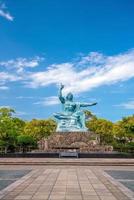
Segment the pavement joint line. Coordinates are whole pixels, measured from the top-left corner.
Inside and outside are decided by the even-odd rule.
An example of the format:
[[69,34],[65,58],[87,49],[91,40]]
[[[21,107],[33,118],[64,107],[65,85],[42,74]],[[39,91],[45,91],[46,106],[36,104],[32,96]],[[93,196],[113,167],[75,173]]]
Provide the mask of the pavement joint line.
[[[35,173],[39,170],[37,169],[33,169],[33,170],[21,178],[17,181],[16,181],[8,186],[2,190],[1,189],[2,195],[1,197],[0,195],[0,199],[1,199],[7,195],[8,195],[8,193],[12,192],[14,190],[19,186],[29,179],[30,178],[35,174],[37,174]],[[21,191],[19,192],[21,192],[25,190],[25,188]]]
[[[97,177],[98,180],[98,178],[95,173],[92,171],[92,173],[93,173],[95,177]],[[100,199],[100,197],[96,191],[96,193],[98,198]],[[95,189],[93,185],[93,183],[91,183],[92,187]],[[88,179],[90,183],[89,176],[88,178]],[[89,170],[88,169],[88,171],[89,171]],[[90,171],[91,171],[91,170],[90,169]],[[102,182],[101,181],[101,183],[102,183]]]
[[[121,183],[117,180],[119,179],[116,179],[111,176],[107,173],[103,171],[102,173],[110,182],[116,186],[127,196],[131,199],[134,200],[134,194],[131,190],[126,187]],[[125,190],[126,193],[124,193]]]
[[[99,179],[96,175],[92,169],[92,174],[93,172],[94,176],[96,176],[99,181],[106,187],[104,183],[103,184],[101,180],[99,180]],[[100,195],[99,196],[97,192],[96,192],[99,199],[101,200]],[[94,189],[95,189],[93,183],[91,183]],[[112,195],[111,191],[110,192]]]
[[32,173],[36,173],[36,170],[30,172],[29,173],[27,173],[31,175],[27,176],[27,174],[19,179],[14,182],[5,188],[1,190],[1,194],[6,194],[6,193],[11,191],[21,184],[28,179],[29,179],[29,176],[30,177],[34,174]]
[[[133,196],[128,195],[130,196],[126,195],[126,193],[124,193],[124,188],[125,189],[127,189],[125,186],[123,189],[118,186],[119,185],[118,182],[113,179],[111,183],[111,180],[109,178],[111,177],[107,177],[110,175],[105,174],[105,172],[100,169],[101,170],[95,171],[93,170],[94,173],[97,174],[99,173],[100,175],[99,174],[98,178],[103,184],[103,180],[102,177],[103,177],[107,180],[112,184],[116,186],[116,190],[117,188],[121,193],[122,191],[122,194],[130,199],[132,198],[132,200],[134,200],[132,197]],[[117,197],[114,192],[112,192],[113,196],[118,199],[120,200],[120,197]],[[106,186],[108,185],[105,185],[108,190],[110,189]]]
[[[39,185],[33,194],[31,198],[33,198],[36,193],[40,187],[41,185],[40,183]],[[47,176],[47,179],[51,173],[52,170],[52,168]],[[45,173],[47,171],[45,168]],[[38,170],[39,172],[39,169]],[[40,173],[41,175],[41,172]],[[43,172],[43,174],[44,174],[44,173]],[[24,190],[23,189],[23,191],[24,191]]]
[[60,173],[60,169],[59,171],[54,182],[50,191],[48,195],[48,200],[49,200],[52,192],[57,180]]
[[[122,192],[119,184],[114,185],[115,181],[118,182],[118,180],[113,179],[114,181],[110,181],[108,177],[103,174],[103,171],[109,169],[116,170],[120,169],[119,165],[117,168],[112,166],[108,167],[88,166],[48,166],[21,166],[17,167],[16,165],[16,169],[20,169],[29,168],[33,170],[31,171],[37,170],[35,174],[25,180],[22,184],[22,189],[21,184],[15,188],[12,193],[12,189],[3,199],[0,192],[0,199],[13,200],[21,198],[25,198],[37,200],[41,200],[40,195],[45,200],[55,199],[60,200],[60,199],[64,200],[73,199],[77,200],[77,197],[82,200],[89,199],[94,200],[92,199],[105,200],[103,199],[111,200],[134,200],[129,193],[126,197],[127,190],[125,186]],[[126,172],[129,169],[133,171],[133,167],[122,167],[122,169],[126,168]],[[48,191],[43,192],[43,188],[46,188],[46,186],[50,186]],[[28,188],[35,186],[31,194]],[[77,191],[75,191],[75,183],[77,183]],[[88,193],[87,195],[83,192],[88,189]],[[94,190],[94,194],[90,194],[91,190]],[[2,166],[4,167],[8,169],[8,166]],[[11,168],[15,168],[13,165]],[[39,188],[36,188],[36,184],[37,186]],[[62,190],[63,186],[65,188]],[[99,186],[100,184],[100,188],[98,188]],[[59,194],[59,199],[58,197]]]
[[[34,176],[34,180],[36,180],[36,178],[38,178],[39,175],[41,175],[42,171],[43,170],[39,171],[39,168],[37,171],[38,175],[37,177],[37,174],[35,178]],[[36,189],[31,197],[32,198],[35,194],[39,188],[41,184],[39,184],[39,185]],[[19,195],[24,192],[25,188],[19,193]],[[33,182],[31,182],[28,186],[32,183]]]
[[[66,175],[66,188],[65,195],[65,199],[66,199],[67,187],[68,179],[68,175]],[[68,170],[66,171],[68,172]],[[68,174],[69,173],[67,173],[67,174]]]
[[78,171],[78,169],[76,169],[76,173],[78,184],[79,186],[82,199],[83,200],[84,199],[81,187],[79,180]]

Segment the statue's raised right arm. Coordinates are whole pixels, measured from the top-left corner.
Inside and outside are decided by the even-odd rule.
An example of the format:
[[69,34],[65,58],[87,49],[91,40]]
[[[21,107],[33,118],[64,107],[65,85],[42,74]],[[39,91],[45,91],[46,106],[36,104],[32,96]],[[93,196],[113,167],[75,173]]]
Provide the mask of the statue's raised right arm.
[[59,90],[59,95],[58,93],[59,99],[63,105],[65,103],[65,99],[62,94],[62,89],[63,91],[64,86],[65,85],[61,84]]

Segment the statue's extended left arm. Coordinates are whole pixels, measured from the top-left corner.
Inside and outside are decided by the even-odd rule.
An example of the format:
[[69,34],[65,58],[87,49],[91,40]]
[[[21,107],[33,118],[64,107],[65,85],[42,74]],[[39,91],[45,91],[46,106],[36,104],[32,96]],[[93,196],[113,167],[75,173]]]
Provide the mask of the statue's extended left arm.
[[80,107],[84,107],[93,106],[97,104],[97,102],[93,103],[80,103]]

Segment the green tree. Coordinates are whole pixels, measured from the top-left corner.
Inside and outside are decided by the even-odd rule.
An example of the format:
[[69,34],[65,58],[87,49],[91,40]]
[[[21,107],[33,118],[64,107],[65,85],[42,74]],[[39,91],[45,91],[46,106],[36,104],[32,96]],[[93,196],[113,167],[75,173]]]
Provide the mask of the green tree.
[[88,110],[84,110],[85,115],[86,119],[87,120],[91,118],[97,117],[92,113],[92,112]]
[[110,121],[103,119],[95,117],[93,118],[89,121],[87,122],[87,126],[89,129],[90,130],[100,135],[100,143],[103,144],[108,144],[112,143],[113,139],[114,139],[113,132],[113,123]]
[[15,126],[14,125],[12,118],[5,116],[7,117],[0,117],[0,140],[4,142],[3,143],[5,147],[5,154],[9,148],[13,149],[11,148],[15,147],[17,134],[17,130]]
[[25,121],[19,118],[15,117],[13,117],[12,120],[16,129],[18,134],[23,134],[24,132],[24,128],[26,123],[25,122]]
[[14,112],[15,114],[15,110],[11,108],[6,107],[2,107],[1,109],[0,107],[0,116],[5,117],[11,117]]
[[26,152],[27,148],[30,147],[35,147],[36,146],[36,142],[34,138],[32,136],[28,135],[21,135],[17,136],[17,143],[21,148],[22,146],[22,151],[25,152]]
[[122,118],[123,119],[115,123],[113,129],[113,133],[118,141],[119,142],[123,143],[127,143],[128,141],[132,141],[134,138],[134,116],[130,116],[126,117]]
[[27,122],[24,128],[24,132],[25,134],[33,136],[36,140],[39,140],[43,138],[46,138],[55,131],[56,125],[56,124],[52,119],[42,120],[32,119],[34,120],[32,120],[29,122]]
[[121,122],[120,122],[122,127],[125,129],[126,134],[134,134],[134,115],[132,116],[130,116],[122,118]]
[[13,109],[9,108],[4,108],[4,107],[0,109],[0,142],[1,140],[0,144],[1,144],[0,146],[4,148],[6,154],[7,150],[9,150],[13,151],[16,146],[17,138],[18,135],[22,133],[24,128],[25,122],[22,120],[18,118],[12,116],[13,112],[14,114],[15,112]]

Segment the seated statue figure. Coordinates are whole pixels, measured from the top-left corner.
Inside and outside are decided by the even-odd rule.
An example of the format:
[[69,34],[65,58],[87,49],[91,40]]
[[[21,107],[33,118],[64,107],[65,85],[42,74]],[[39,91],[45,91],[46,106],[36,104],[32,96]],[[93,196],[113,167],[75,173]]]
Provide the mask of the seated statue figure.
[[95,105],[98,103],[86,103],[74,102],[73,99],[73,95],[72,93],[68,93],[66,97],[63,97],[62,92],[64,85],[61,84],[59,92],[59,99],[61,102],[63,106],[63,112],[61,113],[55,113],[54,116],[55,120],[56,118],[57,123],[57,127],[56,131],[59,132],[86,132],[87,130],[86,126],[85,125],[85,115],[83,111],[81,109],[82,107],[86,107]]

